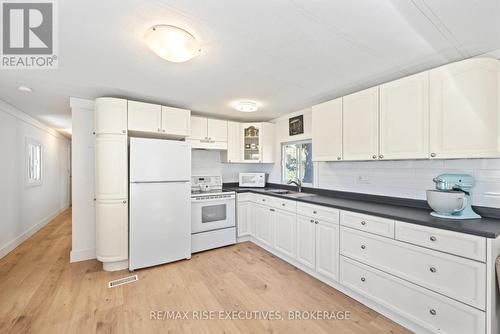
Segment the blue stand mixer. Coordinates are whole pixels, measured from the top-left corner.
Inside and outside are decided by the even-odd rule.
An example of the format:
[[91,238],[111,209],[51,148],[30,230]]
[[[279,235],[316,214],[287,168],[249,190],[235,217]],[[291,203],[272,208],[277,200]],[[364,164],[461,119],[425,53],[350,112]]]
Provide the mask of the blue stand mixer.
[[471,175],[463,174],[442,174],[433,179],[436,185],[436,190],[427,190],[427,200],[430,207],[434,210],[431,215],[436,217],[450,219],[478,219],[482,217],[474,212],[471,207],[472,203],[471,194],[470,192],[474,184],[474,179]]

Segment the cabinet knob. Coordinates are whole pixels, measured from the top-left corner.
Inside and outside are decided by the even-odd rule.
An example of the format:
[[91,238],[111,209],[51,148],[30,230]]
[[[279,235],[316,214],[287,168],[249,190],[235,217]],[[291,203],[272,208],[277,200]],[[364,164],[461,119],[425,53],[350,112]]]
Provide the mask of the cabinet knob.
[[438,270],[434,267],[431,267],[429,268],[430,272],[434,273]]
[[377,155],[372,155],[373,160],[374,159],[377,159]]
[[285,203],[280,204],[284,207],[285,205]]
[[436,153],[431,153],[430,156],[432,157],[436,157]]
[[267,200],[263,199],[261,200],[264,202]]
[[128,202],[125,200],[123,200],[123,203],[126,204]]
[[364,282],[366,281],[365,277],[361,277],[360,279],[363,283]]
[[271,208],[270,211],[273,212],[276,210]]
[[317,221],[315,221],[315,224],[319,224],[319,222]]
[[95,133],[97,132],[93,131],[93,135],[97,134]]
[[385,158],[384,157],[384,155],[380,154],[379,157],[381,159]]
[[341,160],[341,157],[337,157],[337,160]]
[[158,128],[158,132],[161,132],[161,130],[162,129]]
[[126,130],[122,130],[122,133],[125,134],[126,132]]
[[366,246],[365,245],[361,245],[361,249],[364,249],[362,250],[366,249]]
[[437,313],[435,309],[430,309],[429,312],[431,315],[436,315]]
[[312,223],[314,223],[314,220],[312,219],[309,221]]
[[435,242],[437,239],[435,236],[431,236],[430,238],[430,242],[431,241]]
[[162,130],[164,134],[166,131],[165,129]]
[[361,221],[361,225],[364,225],[362,226],[366,225],[366,221]]
[[317,214],[317,211],[313,211],[313,214]]

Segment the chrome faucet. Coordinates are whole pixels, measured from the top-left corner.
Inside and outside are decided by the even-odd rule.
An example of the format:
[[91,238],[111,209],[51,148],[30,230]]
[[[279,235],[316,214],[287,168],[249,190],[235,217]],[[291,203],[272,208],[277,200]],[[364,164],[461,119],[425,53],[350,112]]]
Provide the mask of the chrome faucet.
[[289,185],[293,184],[297,186],[298,190],[298,192],[302,192],[302,181],[300,179],[296,178],[292,180],[290,180],[286,183]]

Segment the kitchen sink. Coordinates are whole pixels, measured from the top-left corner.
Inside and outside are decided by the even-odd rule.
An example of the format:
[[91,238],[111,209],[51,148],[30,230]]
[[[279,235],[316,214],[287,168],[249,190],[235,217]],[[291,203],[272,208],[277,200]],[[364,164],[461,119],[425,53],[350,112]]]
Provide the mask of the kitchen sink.
[[315,196],[314,194],[306,193],[299,192],[282,189],[269,189],[264,192],[268,193],[272,193],[275,194],[284,195],[288,197],[298,198],[303,197],[311,196]]

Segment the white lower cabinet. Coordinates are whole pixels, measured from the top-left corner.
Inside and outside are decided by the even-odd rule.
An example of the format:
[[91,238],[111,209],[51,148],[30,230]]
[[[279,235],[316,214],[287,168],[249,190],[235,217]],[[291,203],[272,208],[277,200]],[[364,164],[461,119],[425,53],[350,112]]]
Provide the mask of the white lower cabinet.
[[127,200],[97,200],[96,203],[96,232],[96,256],[99,261],[104,262],[114,262],[128,260],[128,207]]
[[282,210],[275,210],[274,221],[275,230],[274,237],[274,248],[285,255],[295,259],[296,249],[296,214]]
[[328,222],[316,221],[316,228],[315,232],[316,236],[315,240],[316,246],[315,267],[316,271],[332,280],[336,281],[338,280],[339,254],[339,226]]
[[297,216],[297,261],[313,270],[315,266],[315,228],[314,219],[302,216]]
[[416,323],[432,332],[460,334],[485,333],[485,313],[416,285],[345,257],[340,256],[340,283],[345,286]]
[[265,245],[271,247],[273,246],[274,218],[273,209],[262,205],[255,205],[255,230],[254,235],[256,239]]
[[250,202],[238,202],[237,223],[237,236],[240,237],[246,236],[251,234],[251,227],[253,219],[252,218],[253,208],[253,204]]

